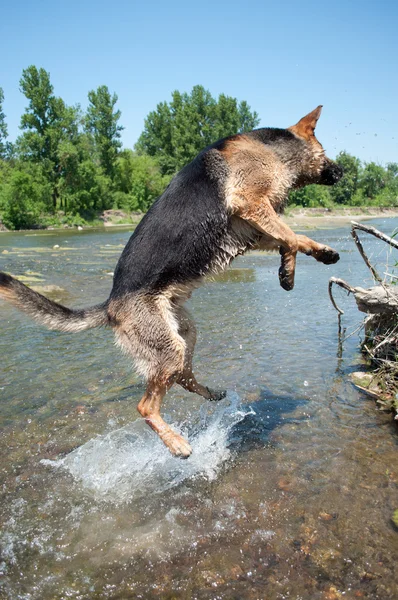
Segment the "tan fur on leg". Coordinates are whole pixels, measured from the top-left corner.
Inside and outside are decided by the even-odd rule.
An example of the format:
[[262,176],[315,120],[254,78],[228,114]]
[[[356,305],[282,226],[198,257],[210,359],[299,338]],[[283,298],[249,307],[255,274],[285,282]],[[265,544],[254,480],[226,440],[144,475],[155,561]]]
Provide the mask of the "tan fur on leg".
[[192,368],[193,355],[196,342],[196,328],[194,323],[187,310],[183,307],[179,306],[176,314],[178,319],[179,327],[178,332],[185,341],[186,346],[183,372],[178,377],[176,382],[189,392],[197,394],[209,400],[219,400],[226,395],[224,391],[212,390],[206,386],[200,384],[193,373]]
[[162,400],[167,391],[173,383],[174,378],[166,384],[161,384],[157,382],[150,382],[144,395],[137,407],[138,411],[145,419],[147,423],[159,436],[163,442],[174,456],[185,458],[189,457],[192,452],[192,449],[187,441],[173,430],[169,425],[167,425],[160,415],[160,408]]
[[316,260],[325,264],[332,264],[336,263],[339,259],[339,254],[329,246],[318,243],[304,235],[296,235],[298,242],[299,246],[298,250],[306,255],[313,256]]

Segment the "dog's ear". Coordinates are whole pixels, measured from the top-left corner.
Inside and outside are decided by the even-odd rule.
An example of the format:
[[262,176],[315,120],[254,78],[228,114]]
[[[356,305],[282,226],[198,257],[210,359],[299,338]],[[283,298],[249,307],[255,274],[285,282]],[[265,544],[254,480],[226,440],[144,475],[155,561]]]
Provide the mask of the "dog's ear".
[[322,104],[315,109],[300,120],[297,124],[293,126],[288,128],[291,131],[301,137],[308,138],[314,135],[315,128],[318,120],[321,114],[322,108]]

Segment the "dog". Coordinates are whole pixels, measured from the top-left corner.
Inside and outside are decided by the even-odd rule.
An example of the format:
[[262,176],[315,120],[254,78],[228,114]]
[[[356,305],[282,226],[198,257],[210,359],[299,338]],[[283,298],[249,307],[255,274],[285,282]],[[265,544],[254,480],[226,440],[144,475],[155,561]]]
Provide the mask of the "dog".
[[167,447],[173,455],[186,458],[193,452],[188,442],[165,423],[160,414],[161,402],[167,391],[174,383],[209,400],[219,400],[225,393],[212,390],[197,381],[191,369],[196,338],[195,325],[183,304],[207,276],[225,269],[235,257],[251,249],[280,251],[279,281],[283,289],[292,291],[294,284],[296,253],[301,252],[325,264],[331,264],[339,261],[339,254],[330,247],[320,244],[303,235],[296,235],[280,218],[286,203],[289,190],[311,184],[334,185],[342,176],[342,168],[326,156],[314,132],[323,106],[319,106],[288,129],[262,128],[222,139],[209,146],[179,172],[145,215],[131,236],[118,262],[109,299],[95,307],[74,310],[54,302],[29,288],[8,274],[0,273],[0,296],[50,329],[68,332],[76,332],[100,326],[112,327],[121,348],[134,359],[137,370],[147,381],[146,391],[138,406],[138,411]]

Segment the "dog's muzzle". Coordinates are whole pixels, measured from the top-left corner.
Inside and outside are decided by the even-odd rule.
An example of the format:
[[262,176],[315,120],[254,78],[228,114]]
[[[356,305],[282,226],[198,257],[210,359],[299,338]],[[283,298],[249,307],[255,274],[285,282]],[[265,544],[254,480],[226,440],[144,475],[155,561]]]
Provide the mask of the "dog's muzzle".
[[323,185],[333,185],[337,183],[343,176],[344,172],[341,166],[334,162],[330,161],[330,162],[326,163],[321,173],[319,183]]

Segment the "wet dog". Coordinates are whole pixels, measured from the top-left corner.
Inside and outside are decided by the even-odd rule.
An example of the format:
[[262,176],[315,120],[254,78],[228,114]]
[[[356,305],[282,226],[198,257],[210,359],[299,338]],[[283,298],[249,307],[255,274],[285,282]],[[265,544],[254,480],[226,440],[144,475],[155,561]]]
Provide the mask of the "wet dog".
[[178,173],[140,222],[127,244],[116,267],[110,298],[104,303],[87,309],[73,310],[56,303],[35,292],[8,274],[0,273],[0,296],[49,328],[67,332],[74,332],[105,325],[113,328],[119,345],[134,359],[136,367],[148,382],[146,391],[138,406],[138,411],[175,456],[187,457],[192,453],[188,442],[169,427],[160,416],[160,406],[165,393],[175,383],[210,400],[219,399],[223,394],[198,383],[192,371],[192,364],[196,335],[195,325],[183,305],[194,289],[202,284],[205,276],[225,269],[235,257],[251,249],[275,250],[281,253],[280,284],[286,291],[294,287],[296,253],[301,252],[325,264],[335,263],[340,257],[337,252],[302,235],[296,235],[280,218],[289,190],[311,184],[334,185],[342,176],[342,169],[327,157],[314,132],[321,110],[321,106],[287,129],[263,128],[223,139],[208,147]]

